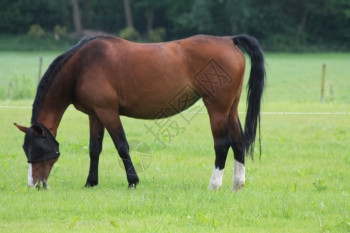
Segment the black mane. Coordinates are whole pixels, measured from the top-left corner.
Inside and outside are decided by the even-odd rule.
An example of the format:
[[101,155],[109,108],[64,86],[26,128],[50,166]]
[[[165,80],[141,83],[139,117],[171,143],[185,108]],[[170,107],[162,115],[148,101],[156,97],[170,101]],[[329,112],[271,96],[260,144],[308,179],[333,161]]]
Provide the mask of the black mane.
[[41,79],[41,80],[38,86],[36,95],[35,99],[33,103],[32,115],[31,124],[35,124],[37,119],[38,113],[44,99],[53,81],[63,65],[70,59],[75,52],[85,44],[90,41],[97,38],[101,37],[102,36],[98,36],[96,37],[88,38],[84,38],[80,40],[77,44],[72,47],[66,52],[63,54],[59,56],[52,62],[47,70]]

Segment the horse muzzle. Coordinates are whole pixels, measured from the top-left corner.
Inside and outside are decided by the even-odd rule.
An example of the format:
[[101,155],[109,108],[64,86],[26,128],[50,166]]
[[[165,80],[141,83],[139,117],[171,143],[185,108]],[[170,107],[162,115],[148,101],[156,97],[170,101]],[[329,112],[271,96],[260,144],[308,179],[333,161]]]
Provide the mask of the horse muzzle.
[[47,181],[52,168],[57,159],[54,159],[40,163],[29,163],[28,170],[28,187],[34,187],[38,189],[38,190],[43,189],[47,189],[48,187]]

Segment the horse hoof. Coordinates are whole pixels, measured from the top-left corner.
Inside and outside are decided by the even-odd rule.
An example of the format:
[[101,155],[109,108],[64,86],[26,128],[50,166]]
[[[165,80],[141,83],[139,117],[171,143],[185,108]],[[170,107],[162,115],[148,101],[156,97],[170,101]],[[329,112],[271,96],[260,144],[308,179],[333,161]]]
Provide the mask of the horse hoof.
[[84,187],[87,188],[91,188],[95,186],[97,186],[98,182],[87,182]]
[[244,187],[244,183],[239,183],[241,184],[234,184],[233,189],[231,190],[238,192]]
[[215,191],[220,189],[221,187],[221,185],[214,184],[210,183],[208,187],[208,190],[211,191]]
[[128,188],[132,190],[136,189],[136,184],[129,184]]

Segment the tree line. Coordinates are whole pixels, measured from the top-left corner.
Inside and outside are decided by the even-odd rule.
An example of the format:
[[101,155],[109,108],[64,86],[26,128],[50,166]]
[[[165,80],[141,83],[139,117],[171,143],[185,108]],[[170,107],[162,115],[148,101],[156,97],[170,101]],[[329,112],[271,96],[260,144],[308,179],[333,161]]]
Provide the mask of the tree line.
[[64,0],[60,1],[38,0],[1,0],[0,5],[0,34],[10,34],[14,35],[27,33],[32,25],[36,25],[48,32],[57,31],[79,37],[83,36],[87,31],[97,31],[122,36],[128,39],[146,41],[156,41],[177,39],[197,34],[226,35],[232,35],[244,33],[252,35],[259,39],[265,50],[281,50],[286,51],[309,50],[327,50],[350,51],[350,0],[215,0],[164,0],[160,1],[146,0]]

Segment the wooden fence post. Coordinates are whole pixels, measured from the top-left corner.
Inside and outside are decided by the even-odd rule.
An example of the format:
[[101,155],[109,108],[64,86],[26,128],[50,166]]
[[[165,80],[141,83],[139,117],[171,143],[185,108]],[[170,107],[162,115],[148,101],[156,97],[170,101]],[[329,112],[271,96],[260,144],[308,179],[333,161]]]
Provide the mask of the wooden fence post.
[[8,100],[11,100],[12,99],[13,91],[13,85],[11,80],[9,83],[8,96]]
[[322,68],[322,72],[321,87],[321,102],[323,103],[325,100],[325,91],[326,75],[326,64],[323,64]]

